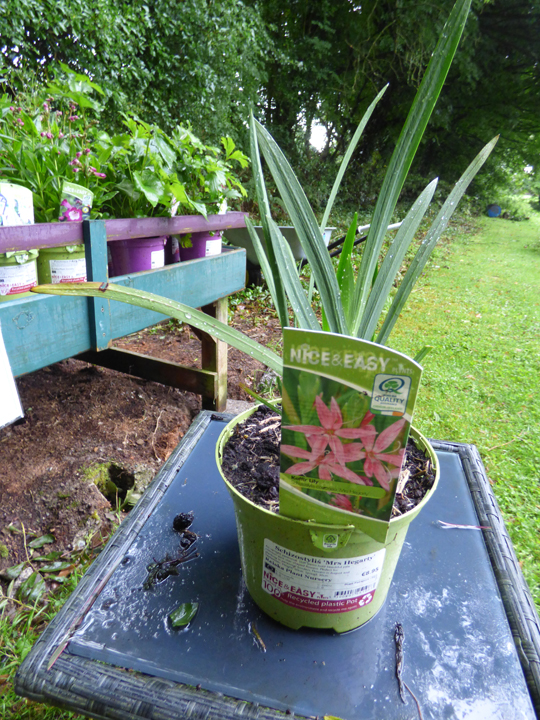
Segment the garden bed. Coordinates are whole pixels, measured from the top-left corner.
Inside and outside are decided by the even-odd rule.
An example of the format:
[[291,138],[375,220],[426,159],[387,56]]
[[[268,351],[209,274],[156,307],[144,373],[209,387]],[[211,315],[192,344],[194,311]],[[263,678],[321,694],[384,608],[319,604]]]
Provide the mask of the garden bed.
[[[156,473],[184,435],[201,406],[199,396],[76,360],[70,359],[19,378],[17,383],[26,415],[19,423],[0,430],[0,444],[3,462],[0,472],[1,501],[0,516],[0,572],[25,560],[23,527],[27,540],[51,533],[56,541],[45,550],[68,552],[83,545],[93,535],[92,543],[99,544],[124,513],[115,510],[115,497],[110,503],[94,484],[111,461],[125,470],[124,479],[136,475],[146,482]],[[195,367],[200,361],[200,342],[187,326],[179,328],[168,320],[157,326],[116,342],[117,346]],[[259,381],[264,372],[262,364],[231,348],[228,357],[228,397],[242,401],[249,397],[240,387],[240,383],[251,385]],[[255,325],[241,308],[235,323],[264,342],[278,341],[279,329],[270,316],[267,325]]]

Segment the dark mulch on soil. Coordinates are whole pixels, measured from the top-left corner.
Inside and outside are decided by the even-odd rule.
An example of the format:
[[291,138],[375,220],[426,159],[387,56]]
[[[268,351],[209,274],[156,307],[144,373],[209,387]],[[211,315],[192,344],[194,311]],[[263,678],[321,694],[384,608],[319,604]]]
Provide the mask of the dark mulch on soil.
[[[279,500],[279,473],[281,430],[281,417],[269,408],[262,406],[243,422],[237,425],[223,452],[223,470],[230,483],[245,497],[256,504],[274,512],[278,512]],[[393,517],[398,516],[415,508],[431,488],[435,480],[435,473],[429,458],[409,437],[403,468],[398,481],[398,486],[393,509]]]
[[281,416],[263,405],[243,422],[236,426],[233,434],[225,446],[223,454],[223,470],[227,478],[239,492],[253,502],[277,513],[279,501],[279,476],[281,429]]

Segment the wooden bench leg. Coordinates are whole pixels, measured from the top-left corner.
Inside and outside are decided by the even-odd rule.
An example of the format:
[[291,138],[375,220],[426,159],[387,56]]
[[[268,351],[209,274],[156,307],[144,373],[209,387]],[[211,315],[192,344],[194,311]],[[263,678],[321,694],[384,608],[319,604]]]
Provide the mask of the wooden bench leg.
[[[213,397],[202,395],[202,408],[208,410],[224,411],[227,403],[227,357],[228,347],[227,343],[217,340],[206,333],[198,332],[202,346],[202,369],[215,373],[215,384]],[[226,324],[228,320],[228,301],[226,297],[202,308],[203,311],[209,315]]]
[[[199,394],[202,396],[202,407],[206,410],[224,411],[227,403],[227,358],[228,346],[226,342],[216,340],[210,335],[195,328],[191,328],[201,341],[201,357],[202,370],[182,366],[178,364],[117,348],[109,348],[98,352],[88,351],[78,355],[78,359],[109,368]],[[226,297],[200,309],[222,322],[227,323],[228,302]]]

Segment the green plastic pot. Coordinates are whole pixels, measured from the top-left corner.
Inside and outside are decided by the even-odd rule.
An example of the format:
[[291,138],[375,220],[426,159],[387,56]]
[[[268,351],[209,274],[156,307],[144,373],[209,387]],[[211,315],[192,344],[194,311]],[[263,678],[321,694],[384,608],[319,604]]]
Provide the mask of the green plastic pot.
[[84,245],[73,245],[50,248],[45,248],[40,251],[37,263],[38,280],[40,284],[71,282],[86,282],[86,271],[85,252]]
[[429,455],[436,473],[434,485],[418,506],[408,513],[390,521],[390,528],[385,543],[378,542],[352,525],[331,525],[287,518],[263,509],[242,496],[228,481],[221,470],[224,447],[237,425],[257,409],[252,408],[235,418],[225,427],[218,440],[216,448],[217,464],[234,503],[243,575],[250,595],[262,610],[281,624],[294,629],[305,627],[334,630],[340,633],[360,627],[374,616],[385,602],[410,522],[415,518],[432,496],[438,483],[440,471],[437,457],[428,440],[411,427],[411,438]]
[[32,295],[30,288],[37,285],[37,273],[36,260],[39,254],[39,250],[27,250],[23,251],[12,251],[0,254],[0,302],[16,299]]

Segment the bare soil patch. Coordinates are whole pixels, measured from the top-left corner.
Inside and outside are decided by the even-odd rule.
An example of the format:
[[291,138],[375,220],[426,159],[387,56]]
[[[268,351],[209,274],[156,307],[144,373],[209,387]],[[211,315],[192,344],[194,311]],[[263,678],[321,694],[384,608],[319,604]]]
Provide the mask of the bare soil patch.
[[[19,378],[17,383],[26,417],[18,423],[0,430],[0,572],[26,559],[23,528],[27,538],[51,534],[56,540],[46,551],[69,551],[93,535],[95,544],[108,534],[118,514],[94,482],[96,466],[111,462],[127,476],[141,475],[149,479],[159,470],[183,436],[202,406],[199,396],[76,360],[70,359]],[[194,367],[200,367],[200,342],[187,326],[179,327],[166,320],[160,325],[119,341],[117,346]],[[240,382],[252,386],[258,383],[265,369],[260,363],[233,349],[228,350],[228,397],[244,401],[250,397],[240,388]],[[235,326],[264,343],[277,343],[281,335],[278,323],[270,314],[253,322],[251,312],[247,309],[233,321]]]

